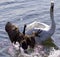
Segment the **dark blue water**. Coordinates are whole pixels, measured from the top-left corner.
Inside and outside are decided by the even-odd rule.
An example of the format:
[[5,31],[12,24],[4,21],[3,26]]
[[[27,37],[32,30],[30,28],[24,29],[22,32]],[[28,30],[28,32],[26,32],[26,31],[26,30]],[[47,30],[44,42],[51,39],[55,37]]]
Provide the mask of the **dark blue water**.
[[[50,0],[1,0],[0,3],[0,57],[12,57],[12,56],[8,51],[7,53],[9,46],[10,48],[10,41],[6,32],[5,31],[5,26],[6,22],[10,21],[11,22],[15,24],[20,28],[23,27],[24,24],[26,24],[30,23],[34,21],[38,21],[48,24],[49,26],[51,21],[50,18],[49,12],[50,6]],[[56,23],[56,29],[54,35],[53,34],[52,38],[54,41],[56,45],[60,47],[60,0],[55,0],[54,3],[55,1],[55,6],[54,10],[55,8],[54,15],[54,19]],[[12,54],[14,54],[13,52]]]

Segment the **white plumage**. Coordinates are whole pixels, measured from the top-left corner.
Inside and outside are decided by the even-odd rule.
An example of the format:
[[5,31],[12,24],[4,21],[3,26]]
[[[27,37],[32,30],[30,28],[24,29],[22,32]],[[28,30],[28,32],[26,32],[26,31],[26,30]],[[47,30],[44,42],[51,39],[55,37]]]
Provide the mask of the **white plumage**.
[[35,39],[37,43],[41,43],[41,41],[44,41],[49,38],[53,35],[55,31],[55,27],[54,14],[54,3],[55,2],[51,1],[50,13],[51,25],[52,26],[48,26],[47,24],[35,21],[32,23],[27,25],[26,32],[27,34],[31,34],[34,30],[35,32],[38,31],[40,28],[41,32],[39,34],[40,37],[36,37]]

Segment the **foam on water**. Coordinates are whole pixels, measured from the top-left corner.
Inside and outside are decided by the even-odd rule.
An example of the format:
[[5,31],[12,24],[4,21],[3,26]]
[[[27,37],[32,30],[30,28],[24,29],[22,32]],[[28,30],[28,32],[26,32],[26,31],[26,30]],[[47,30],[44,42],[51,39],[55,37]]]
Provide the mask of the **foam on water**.
[[[54,57],[60,57],[60,50],[56,50],[54,48],[47,48],[47,47],[45,47],[43,45],[37,45],[35,46],[34,50],[31,50],[31,49],[27,50],[28,51],[28,53],[24,53],[24,50],[20,47],[20,50],[17,47],[20,45],[17,42],[15,46],[13,46],[13,44],[7,42],[9,42],[7,39],[4,40],[0,42],[0,56],[12,56],[12,57],[53,57],[54,56]],[[7,43],[8,43],[8,44]],[[17,48],[17,49],[16,49]]]
[[60,57],[60,50],[53,50],[55,51],[51,51],[49,56],[47,57]]
[[[43,46],[39,45],[37,45],[34,50],[35,51],[29,50],[28,51],[28,55],[26,52],[25,54],[22,48],[20,48],[21,50],[22,51],[16,50],[15,49],[13,46],[10,46],[9,52],[10,52],[11,55],[14,53],[15,53],[14,56],[18,57],[22,57],[20,56],[25,57],[38,57],[47,56],[46,51],[43,50]],[[12,52],[13,52],[12,54],[11,53]],[[13,48],[12,49],[12,47],[13,47]]]
[[20,47],[21,51],[17,50],[14,50],[16,49],[12,46],[10,46],[9,50],[8,50],[10,55],[12,56],[21,57],[54,57],[52,56],[57,57],[59,57],[60,55],[60,50],[56,50],[53,48],[52,47],[48,53],[48,50],[44,49],[45,48],[41,45],[37,45],[34,49],[34,51],[28,50],[28,54],[23,52],[25,51],[21,48]]

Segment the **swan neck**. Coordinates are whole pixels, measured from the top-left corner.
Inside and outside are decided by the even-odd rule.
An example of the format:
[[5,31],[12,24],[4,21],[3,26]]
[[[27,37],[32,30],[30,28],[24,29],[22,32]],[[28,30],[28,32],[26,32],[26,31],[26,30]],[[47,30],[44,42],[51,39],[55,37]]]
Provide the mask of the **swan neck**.
[[[49,32],[52,36],[54,34],[55,30],[55,26],[54,15],[54,5],[55,4],[51,3],[50,12],[50,16],[51,22],[51,26],[49,30]],[[53,5],[52,6],[52,4],[53,4]]]

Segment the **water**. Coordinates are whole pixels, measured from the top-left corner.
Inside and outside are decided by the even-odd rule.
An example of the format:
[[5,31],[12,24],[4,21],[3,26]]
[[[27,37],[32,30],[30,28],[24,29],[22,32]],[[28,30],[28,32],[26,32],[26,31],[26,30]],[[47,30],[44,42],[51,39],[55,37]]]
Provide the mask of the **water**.
[[[0,0],[0,57],[13,57],[13,54],[14,56],[16,51],[12,49],[14,48],[12,47],[10,41],[6,32],[5,31],[5,25],[7,21],[9,21],[17,25],[18,25],[19,28],[23,27],[24,24],[26,24],[30,23],[34,21],[39,21],[47,24],[50,25],[50,18],[49,14],[50,0]],[[59,27],[60,23],[60,18],[59,20],[60,16],[60,12],[59,14],[60,10],[60,2],[59,4],[60,0],[55,0],[55,8],[53,9],[55,9],[54,13],[55,11],[54,15],[54,19],[56,23],[56,29],[54,35],[52,36],[52,40],[53,39],[55,44],[59,47],[60,47],[60,42],[59,44],[60,40],[60,34],[59,36],[60,32],[59,33],[60,29],[60,25]],[[55,50],[50,52],[51,54],[47,57],[54,57],[52,56],[59,57],[60,57],[60,53],[59,55],[60,51],[60,50]],[[34,55],[32,52],[33,56],[31,54],[30,57],[42,57],[39,53],[37,56],[35,56]],[[19,56],[22,57],[22,56],[23,55]],[[17,57],[17,55],[15,56]],[[29,55],[27,56],[29,57]],[[36,55],[36,52],[35,54]]]

